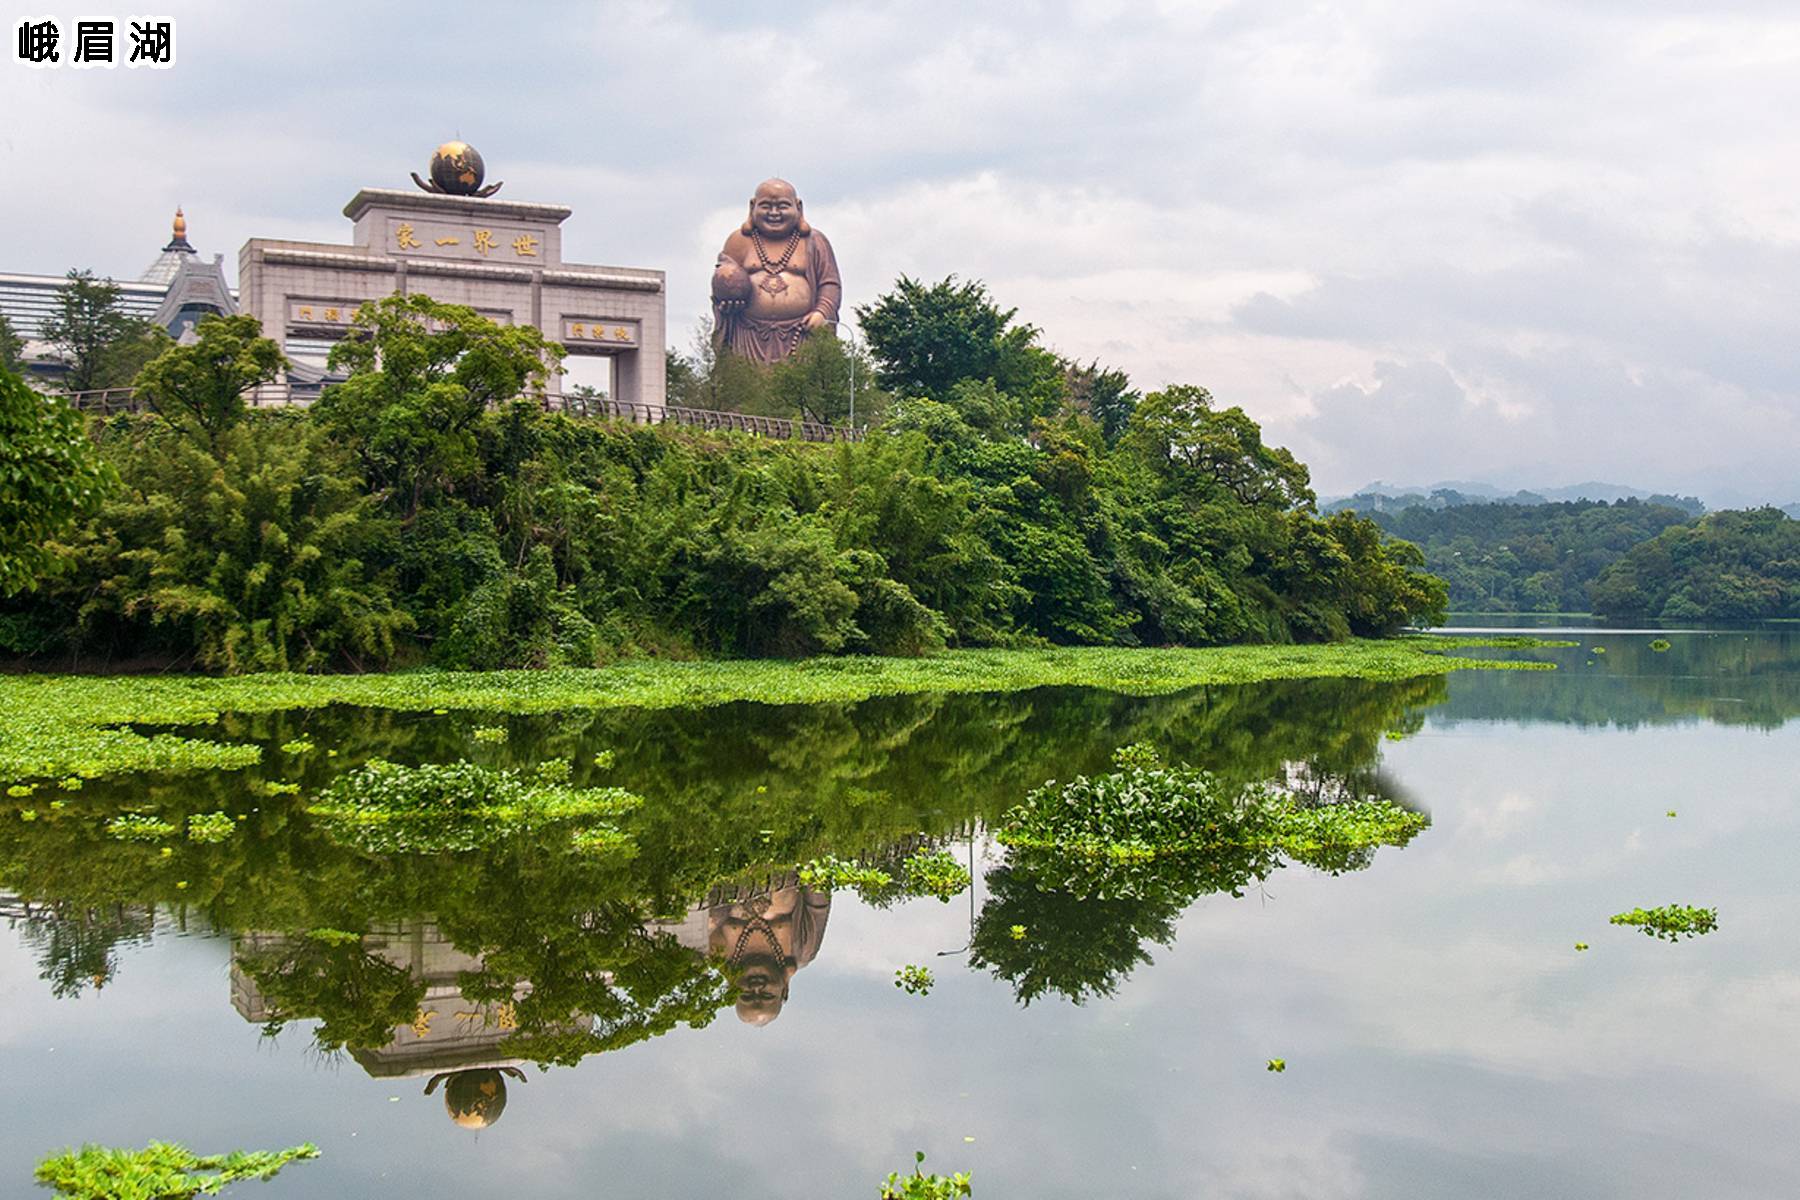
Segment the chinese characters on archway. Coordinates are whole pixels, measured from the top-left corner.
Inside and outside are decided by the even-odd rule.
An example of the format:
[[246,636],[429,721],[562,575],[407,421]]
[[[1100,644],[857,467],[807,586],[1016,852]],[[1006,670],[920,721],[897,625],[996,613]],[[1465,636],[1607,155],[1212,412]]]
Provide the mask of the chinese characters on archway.
[[631,326],[599,321],[575,320],[565,322],[565,342],[595,341],[622,344],[636,344],[636,329]]
[[64,22],[54,18],[22,21],[17,28],[16,59],[35,66],[59,66],[66,60],[73,66],[116,65],[162,67],[174,65],[174,21],[170,19],[153,17],[118,21],[108,18],[89,18]]
[[399,251],[435,250],[444,253],[461,253],[464,248],[484,258],[497,253],[504,257],[509,248],[515,258],[538,258],[542,238],[529,232],[496,231],[490,228],[434,226],[428,229],[409,221],[400,221],[392,227],[392,249]]

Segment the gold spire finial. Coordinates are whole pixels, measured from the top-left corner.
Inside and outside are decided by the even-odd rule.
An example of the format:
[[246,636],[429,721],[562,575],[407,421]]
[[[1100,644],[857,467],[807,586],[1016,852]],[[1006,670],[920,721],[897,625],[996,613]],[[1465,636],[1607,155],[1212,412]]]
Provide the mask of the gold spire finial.
[[187,225],[182,209],[178,206],[173,222],[173,238],[177,241],[185,240]]

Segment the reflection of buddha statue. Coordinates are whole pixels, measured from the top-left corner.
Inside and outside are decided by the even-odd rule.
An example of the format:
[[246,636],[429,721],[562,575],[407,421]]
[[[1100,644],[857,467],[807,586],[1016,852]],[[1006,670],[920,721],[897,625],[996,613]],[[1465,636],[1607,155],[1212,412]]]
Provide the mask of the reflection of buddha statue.
[[837,323],[842,287],[833,251],[825,236],[810,227],[792,184],[772,178],[759,185],[750,201],[748,220],[727,239],[716,262],[712,288],[716,343],[751,361],[768,364],[784,360],[808,332]]
[[724,958],[725,968],[740,992],[736,1007],[740,1019],[751,1025],[765,1025],[776,1018],[788,997],[793,974],[812,961],[820,949],[830,905],[830,894],[795,885],[735,903],[716,905],[708,912],[708,950]]
[[462,1070],[433,1076],[425,1089],[424,1095],[431,1095],[441,1083],[445,1083],[444,1103],[451,1120],[460,1127],[479,1130],[495,1124],[503,1113],[506,1102],[505,1076],[509,1075],[522,1082],[527,1078],[521,1070],[511,1067]]

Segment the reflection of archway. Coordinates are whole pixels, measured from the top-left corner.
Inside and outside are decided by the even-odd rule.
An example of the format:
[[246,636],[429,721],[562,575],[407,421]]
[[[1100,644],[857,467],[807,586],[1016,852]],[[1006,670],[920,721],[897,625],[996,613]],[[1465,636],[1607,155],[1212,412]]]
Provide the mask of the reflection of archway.
[[[372,929],[361,937],[360,951],[403,972],[424,987],[411,1022],[394,1025],[390,1041],[375,1047],[348,1047],[351,1057],[373,1078],[416,1078],[477,1069],[518,1069],[524,1062],[505,1053],[501,1044],[515,1032],[514,1004],[530,992],[529,984],[521,984],[510,1001],[474,1002],[463,996],[462,977],[481,970],[482,958],[455,948],[433,921],[421,920]],[[243,964],[305,943],[289,935],[252,932],[234,936],[231,974],[233,1007],[248,1021],[264,1025],[285,1018]],[[581,1031],[591,1026],[591,1018],[578,1014],[567,1023],[565,1032]]]

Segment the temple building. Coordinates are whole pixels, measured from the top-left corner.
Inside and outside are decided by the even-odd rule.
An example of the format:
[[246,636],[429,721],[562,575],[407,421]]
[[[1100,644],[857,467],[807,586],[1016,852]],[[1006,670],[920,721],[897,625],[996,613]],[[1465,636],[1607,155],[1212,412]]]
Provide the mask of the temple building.
[[[226,280],[222,254],[204,262],[188,239],[186,217],[178,207],[173,220],[170,240],[136,280],[109,280],[119,289],[120,307],[127,314],[159,326],[178,340],[192,340],[194,325],[207,314],[231,315],[239,311],[236,293]],[[0,273],[0,313],[24,344],[22,359],[34,376],[55,377],[64,369],[55,347],[43,340],[43,324],[55,312],[58,294],[68,285],[67,277]]]
[[[603,371],[615,414],[649,421],[666,413],[666,291],[662,270],[564,261],[562,227],[572,210],[564,205],[492,198],[502,185],[482,186],[485,168],[478,153],[462,142],[441,145],[432,160],[430,183],[413,174],[420,191],[364,187],[342,209],[352,226],[348,242],[314,242],[262,237],[247,240],[238,253],[236,291],[227,283],[221,255],[204,263],[187,239],[186,217],[177,210],[171,240],[138,280],[115,283],[124,312],[158,325],[179,341],[194,337],[194,327],[205,314],[249,313],[289,359],[281,379],[251,396],[252,403],[308,403],[337,378],[327,363],[331,347],[351,334],[360,305],[389,296],[423,294],[442,302],[463,305],[500,324],[534,327],[571,357]],[[67,371],[56,348],[42,336],[66,277],[0,274],[0,312],[23,343],[26,368],[39,378],[54,379]],[[560,396],[563,381],[553,373],[547,391]]]
[[563,205],[492,198],[494,188],[480,189],[480,157],[463,143],[446,143],[435,156],[433,177],[455,182],[456,176],[437,169],[446,161],[473,160],[460,191],[363,188],[342,209],[353,226],[348,243],[329,243],[253,237],[240,250],[238,272],[245,311],[259,318],[265,336],[277,341],[292,364],[279,390],[298,398],[317,385],[332,345],[350,334],[360,305],[391,295],[425,294],[438,301],[466,306],[502,325],[533,326],[572,356],[593,359],[606,370],[606,395],[646,419],[665,408],[666,281],[662,270],[569,262],[562,257],[562,224],[573,210]]

